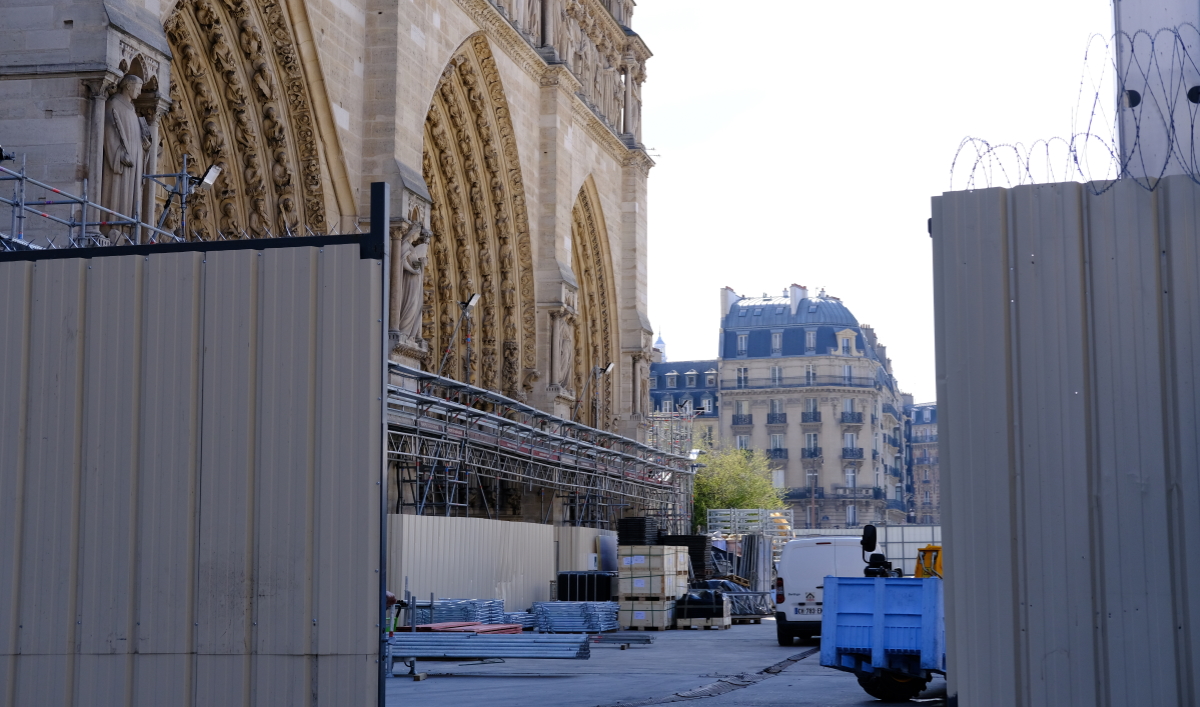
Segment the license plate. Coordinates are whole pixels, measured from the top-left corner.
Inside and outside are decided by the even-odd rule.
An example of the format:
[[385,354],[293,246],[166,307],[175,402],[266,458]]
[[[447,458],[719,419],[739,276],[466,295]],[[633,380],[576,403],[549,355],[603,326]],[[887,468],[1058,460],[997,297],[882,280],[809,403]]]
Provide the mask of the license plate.
[[821,607],[794,607],[794,615],[818,615],[822,614],[823,608]]

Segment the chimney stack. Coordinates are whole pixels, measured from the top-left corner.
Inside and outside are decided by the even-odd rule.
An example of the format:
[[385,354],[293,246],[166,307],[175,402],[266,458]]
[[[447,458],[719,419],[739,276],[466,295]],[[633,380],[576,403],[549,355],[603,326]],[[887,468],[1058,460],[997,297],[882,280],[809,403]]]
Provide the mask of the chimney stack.
[[742,297],[728,287],[724,287],[721,291],[721,317],[722,319],[728,315],[733,304],[737,303]]
[[802,300],[808,297],[807,287],[795,284],[789,285],[789,295],[791,310],[793,317],[797,312]]

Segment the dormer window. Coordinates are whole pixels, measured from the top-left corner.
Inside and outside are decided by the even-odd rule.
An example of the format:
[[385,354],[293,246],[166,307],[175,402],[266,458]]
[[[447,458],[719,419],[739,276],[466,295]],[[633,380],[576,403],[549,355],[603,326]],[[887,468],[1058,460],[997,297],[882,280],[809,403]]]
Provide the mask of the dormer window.
[[813,330],[806,331],[806,353],[815,353],[816,347],[816,340],[817,332]]
[[841,338],[841,355],[850,355],[850,340],[847,338]]
[[705,373],[705,383],[706,387],[716,387],[717,374],[715,370],[711,369]]
[[742,309],[740,310],[739,311],[738,316],[741,317],[747,316],[748,312],[748,310]]
[[737,356],[748,356],[748,334],[737,334]]
[[760,308],[755,308],[754,312],[754,316],[758,316],[762,315],[764,309]]
[[666,375],[666,386],[669,390],[677,387],[677,379],[678,375],[674,370]]
[[697,377],[696,373],[690,373],[686,375],[686,385],[688,388],[692,388],[696,387]]
[[657,386],[658,376],[649,376],[649,389],[653,390],[658,388],[658,384]]

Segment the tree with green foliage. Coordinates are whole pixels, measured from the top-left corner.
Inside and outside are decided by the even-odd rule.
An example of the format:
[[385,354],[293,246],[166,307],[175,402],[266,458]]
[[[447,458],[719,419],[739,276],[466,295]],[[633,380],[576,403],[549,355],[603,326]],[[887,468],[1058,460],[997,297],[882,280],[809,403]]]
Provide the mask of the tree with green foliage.
[[760,450],[743,450],[732,448],[706,449],[697,460],[702,466],[697,470],[694,486],[693,526],[697,530],[707,523],[708,509],[725,509],[748,508],[777,509],[783,508],[783,490],[774,487],[768,454]]

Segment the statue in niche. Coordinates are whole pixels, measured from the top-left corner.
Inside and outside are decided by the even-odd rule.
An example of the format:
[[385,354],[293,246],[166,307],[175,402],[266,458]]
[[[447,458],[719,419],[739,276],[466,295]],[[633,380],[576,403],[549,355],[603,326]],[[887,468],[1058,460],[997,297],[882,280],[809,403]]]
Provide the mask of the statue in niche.
[[420,341],[422,319],[421,315],[424,296],[424,269],[427,262],[429,232],[424,229],[419,221],[406,222],[394,264],[394,281],[397,286],[392,297],[392,303],[397,314],[395,320],[396,324],[395,329],[401,334],[401,341]]
[[541,14],[541,0],[526,0],[526,7],[525,30],[536,46],[541,46],[540,26]]
[[[137,75],[128,74],[119,81],[116,93],[108,99],[105,111],[103,175],[101,205],[125,216],[135,216],[142,184],[142,178],[147,155],[151,142],[149,129],[144,119],[138,116],[132,101],[141,93],[143,82]],[[128,231],[128,227],[113,227],[106,235],[113,243]],[[111,214],[106,214],[102,220],[116,220]]]
[[558,356],[559,369],[556,379],[561,388],[567,389],[571,388],[574,376],[574,359],[575,355],[574,330],[574,322],[568,317],[563,317],[561,321],[561,327]]

